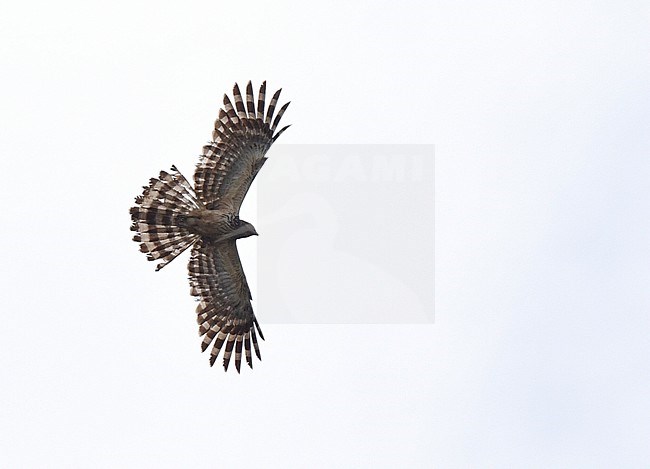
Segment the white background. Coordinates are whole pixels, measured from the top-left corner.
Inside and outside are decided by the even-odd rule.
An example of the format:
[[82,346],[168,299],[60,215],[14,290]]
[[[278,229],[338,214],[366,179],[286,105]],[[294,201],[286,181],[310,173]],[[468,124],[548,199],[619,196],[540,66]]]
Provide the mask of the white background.
[[435,294],[434,236],[435,232],[435,145],[348,144],[292,145],[274,144],[273,163],[266,161],[264,176],[257,182],[257,231],[264,234],[258,238],[257,270],[259,279],[256,298],[259,311],[265,311],[265,322],[299,324],[409,324],[434,322]]
[[[0,466],[6,467],[640,467],[648,464],[650,367],[650,189],[650,11],[647,2],[553,2],[534,2],[279,2],[8,2],[0,8],[0,153],[2,157],[2,325],[0,329]],[[210,132],[223,92],[248,79],[283,87],[292,104],[284,119],[295,125],[282,136],[282,143],[436,143],[436,323],[432,325],[264,325],[263,361],[239,374],[208,368],[206,355],[201,355],[183,257],[157,274],[130,239],[128,208],[146,180],[174,162],[188,176]],[[254,240],[242,240],[245,267],[254,279]],[[242,215],[252,221],[255,208],[250,197]]]

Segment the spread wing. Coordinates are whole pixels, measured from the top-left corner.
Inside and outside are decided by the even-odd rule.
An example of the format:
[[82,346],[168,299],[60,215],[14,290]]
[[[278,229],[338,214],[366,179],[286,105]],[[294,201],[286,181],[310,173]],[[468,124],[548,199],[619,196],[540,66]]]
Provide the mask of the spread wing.
[[235,352],[235,366],[239,373],[243,346],[247,363],[252,369],[251,341],[257,357],[261,360],[255,327],[259,333],[260,337],[264,339],[252,309],[250,291],[242,267],[234,239],[217,244],[201,239],[193,247],[189,265],[191,292],[200,302],[197,308],[197,321],[199,325],[199,334],[203,336],[202,351],[204,351],[213,343],[210,355],[210,365],[213,366],[225,342],[223,361],[224,367],[227,371],[233,348]]
[[267,158],[264,156],[273,143],[289,126],[284,127],[276,133],[277,126],[289,103],[281,107],[273,120],[273,116],[281,90],[277,91],[272,97],[265,115],[266,82],[262,83],[258,97],[256,110],[252,85],[249,80],[246,90],[246,105],[237,84],[233,88],[234,106],[226,94],[223,100],[224,108],[220,109],[213,134],[213,141],[205,146],[194,174],[195,188],[197,196],[207,209],[229,209],[233,214],[238,214],[242,202],[253,180]]

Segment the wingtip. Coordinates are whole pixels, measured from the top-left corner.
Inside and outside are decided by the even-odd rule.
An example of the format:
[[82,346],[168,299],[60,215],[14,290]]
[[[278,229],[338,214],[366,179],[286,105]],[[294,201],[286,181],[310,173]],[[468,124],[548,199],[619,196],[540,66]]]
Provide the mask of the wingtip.
[[212,355],[209,360],[210,367],[213,367],[217,357],[214,355]]

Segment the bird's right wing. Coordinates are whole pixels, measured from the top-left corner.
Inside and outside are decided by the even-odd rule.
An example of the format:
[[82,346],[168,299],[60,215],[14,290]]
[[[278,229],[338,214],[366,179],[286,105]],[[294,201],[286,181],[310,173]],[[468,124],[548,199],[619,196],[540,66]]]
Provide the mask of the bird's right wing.
[[254,314],[251,303],[251,296],[234,240],[222,242],[217,244],[201,239],[193,247],[189,265],[191,292],[200,302],[197,308],[197,321],[199,325],[199,334],[203,336],[202,351],[206,350],[214,340],[210,358],[210,365],[213,366],[225,342],[223,362],[224,368],[227,370],[233,349],[235,350],[235,366],[239,373],[243,346],[247,364],[252,368],[251,341],[257,357],[261,360],[255,328],[263,340],[264,338]]
[[266,81],[261,86],[257,101],[257,110],[255,106],[255,99],[251,82],[246,87],[246,105],[237,84],[233,86],[234,106],[226,94],[223,100],[224,108],[220,109],[213,134],[213,141],[205,146],[194,174],[195,190],[200,201],[209,209],[226,209],[238,215],[242,202],[254,178],[266,160],[265,155],[275,140],[289,127],[288,125],[276,132],[277,127],[289,103],[282,106],[274,119],[273,116],[281,90],[277,91],[272,97],[265,115]]

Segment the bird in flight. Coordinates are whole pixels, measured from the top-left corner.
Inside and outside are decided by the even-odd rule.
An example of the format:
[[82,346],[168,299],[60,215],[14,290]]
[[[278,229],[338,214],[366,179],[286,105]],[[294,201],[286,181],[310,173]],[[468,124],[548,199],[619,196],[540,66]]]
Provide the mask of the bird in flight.
[[192,248],[188,267],[191,293],[199,303],[196,309],[202,352],[212,346],[210,353],[210,366],[214,364],[223,347],[223,367],[227,370],[234,349],[236,370],[240,373],[242,350],[247,363],[252,369],[251,342],[257,357],[261,360],[257,336],[264,338],[251,304],[252,299],[236,246],[236,240],[258,234],[253,225],[239,218],[241,204],[255,177],[267,159],[265,155],[271,146],[290,125],[275,131],[289,103],[284,104],[274,116],[281,89],[274,93],[265,114],[266,81],[261,84],[256,107],[252,84],[248,82],[245,101],[236,83],[233,89],[234,104],[226,94],[215,124],[211,142],[204,146],[194,174],[194,187],[173,165],[169,172],[161,171],[158,178],[151,178],[142,194],[135,198],[136,205],[130,209],[132,222],[131,230],[136,232],[133,238],[150,261],[159,260],[156,271],[160,270],[188,248]]

